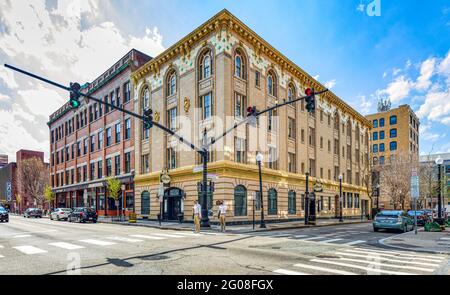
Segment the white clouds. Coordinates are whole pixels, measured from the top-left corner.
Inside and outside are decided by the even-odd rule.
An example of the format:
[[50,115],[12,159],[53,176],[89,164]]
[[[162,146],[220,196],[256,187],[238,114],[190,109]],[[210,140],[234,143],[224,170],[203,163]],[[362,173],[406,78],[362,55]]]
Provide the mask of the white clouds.
[[431,121],[441,121],[441,123],[445,124],[450,126],[450,94],[447,89],[447,91],[432,91],[427,94],[425,98],[425,102],[421,105],[417,114],[420,118],[425,117]]
[[386,89],[380,90],[377,91],[377,96],[381,97],[385,97],[387,96],[393,103],[397,103],[409,95],[410,92],[414,85],[414,84],[409,78],[405,78],[403,75],[398,77],[392,82],[390,83]]
[[336,83],[336,79],[332,79],[332,80],[325,82],[324,86],[329,89],[331,89],[335,86],[337,82]]
[[[91,81],[100,75],[134,47],[154,57],[163,51],[162,37],[156,28],[146,28],[145,32],[135,35],[124,34],[113,21],[102,18],[99,8],[101,1],[87,0],[55,0],[56,4],[49,8],[44,0],[23,0],[19,1],[0,1],[0,58],[6,62],[55,80],[64,84],[73,81],[85,82]],[[49,150],[47,121],[49,115],[62,105],[67,98],[48,86],[36,83],[23,76],[15,75],[2,67],[0,71],[0,93],[11,93],[8,98],[4,94],[0,95],[0,102],[2,109],[0,116],[0,127],[2,138],[10,139],[9,143],[0,142],[0,151],[6,150],[12,157],[18,148],[40,149],[45,151]],[[36,138],[43,138],[43,143],[38,140],[22,141],[29,134],[36,135]],[[16,122],[23,119],[23,124]],[[34,122],[33,126],[26,122]],[[107,9],[114,9],[111,5]]]
[[415,86],[416,89],[421,90],[426,90],[430,87],[431,83],[431,80],[430,80],[433,75],[436,61],[435,58],[429,58],[422,63],[420,71],[420,75],[417,80]]
[[370,113],[371,109],[373,106],[373,99],[367,99],[366,96],[362,95],[358,96],[358,103],[359,105],[358,110],[364,115],[366,115]]

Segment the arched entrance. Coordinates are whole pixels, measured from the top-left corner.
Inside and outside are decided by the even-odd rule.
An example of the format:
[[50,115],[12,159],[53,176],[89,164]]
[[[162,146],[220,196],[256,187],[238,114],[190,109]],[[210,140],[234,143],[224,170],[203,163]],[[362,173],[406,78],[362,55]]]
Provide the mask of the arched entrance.
[[184,191],[178,188],[174,187],[170,187],[165,190],[164,195],[163,220],[172,221],[178,220],[178,215],[183,214],[184,210]]

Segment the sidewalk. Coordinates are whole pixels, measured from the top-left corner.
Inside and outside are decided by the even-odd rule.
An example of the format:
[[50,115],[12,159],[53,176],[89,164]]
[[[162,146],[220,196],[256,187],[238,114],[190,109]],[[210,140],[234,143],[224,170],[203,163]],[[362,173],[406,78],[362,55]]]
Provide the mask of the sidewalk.
[[450,254],[450,229],[440,232],[425,232],[421,227],[417,234],[413,231],[383,239],[379,241],[382,244],[389,247],[404,250],[408,250],[421,252],[425,252],[445,254]]
[[[240,234],[245,233],[260,232],[276,230],[292,229],[301,228],[318,227],[348,224],[357,224],[371,222],[365,219],[351,220],[345,220],[341,222],[337,219],[324,219],[322,220],[318,220],[316,225],[305,225],[303,221],[288,222],[270,223],[266,223],[266,228],[264,229],[259,228],[259,222],[256,222],[254,230],[253,228],[253,224],[237,225],[227,225],[226,230],[227,233]],[[164,222],[160,226],[158,221],[139,220],[135,223],[130,223],[127,221],[118,221],[100,218],[97,222],[104,223],[109,223],[133,226],[140,226],[174,230],[186,230],[193,231],[193,223]],[[212,224],[210,229],[202,231],[219,231],[220,227],[219,225]]]

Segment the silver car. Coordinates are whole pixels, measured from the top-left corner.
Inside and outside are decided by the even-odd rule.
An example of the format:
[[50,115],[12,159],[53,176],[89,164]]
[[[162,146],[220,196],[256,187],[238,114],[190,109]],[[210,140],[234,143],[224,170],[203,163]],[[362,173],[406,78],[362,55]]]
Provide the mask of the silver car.
[[60,220],[68,220],[68,216],[72,213],[72,209],[68,208],[56,208],[58,209],[54,209],[50,214],[50,219],[53,220],[55,219],[59,221]]

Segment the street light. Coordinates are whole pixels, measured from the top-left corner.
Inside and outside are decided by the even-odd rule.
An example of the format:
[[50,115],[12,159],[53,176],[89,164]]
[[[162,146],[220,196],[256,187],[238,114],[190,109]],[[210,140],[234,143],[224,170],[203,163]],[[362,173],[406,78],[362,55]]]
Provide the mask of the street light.
[[343,222],[343,217],[342,212],[343,208],[342,199],[342,181],[343,177],[341,173],[339,176],[339,203],[340,209],[339,222]]
[[380,189],[380,185],[379,182],[376,186],[377,192],[377,202],[376,204],[377,214],[379,210],[379,201]]
[[441,186],[442,188],[441,181],[441,172],[443,161],[444,160],[440,157],[438,157],[435,161],[435,162],[438,166],[438,219],[435,221],[441,225],[443,225],[442,212],[442,193]]
[[263,156],[259,151],[256,156],[256,160],[258,165],[259,173],[259,184],[260,190],[261,216],[260,228],[266,228],[264,217],[264,207],[263,203],[264,203],[263,199],[262,184],[262,177],[261,164],[263,160]]

